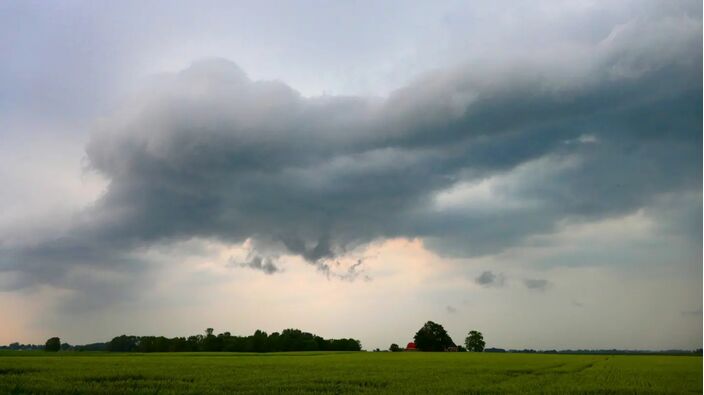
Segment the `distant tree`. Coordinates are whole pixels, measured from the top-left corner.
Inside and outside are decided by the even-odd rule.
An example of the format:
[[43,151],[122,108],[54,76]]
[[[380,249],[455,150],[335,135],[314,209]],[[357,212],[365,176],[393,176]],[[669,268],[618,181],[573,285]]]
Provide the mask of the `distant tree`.
[[481,352],[484,350],[485,344],[482,333],[474,330],[471,330],[465,340],[465,344],[468,351],[477,352]]
[[398,344],[394,343],[389,347],[389,350],[392,352],[397,352],[402,351]]
[[201,346],[202,351],[220,351],[220,346],[221,340],[212,333],[214,332],[213,328],[208,328],[205,330],[206,336],[202,339]]
[[418,350],[423,351],[444,351],[449,347],[455,347],[454,343],[442,325],[429,321],[428,321],[417,332],[414,337],[414,341]]
[[256,330],[252,337],[252,346],[254,352],[264,352],[268,351],[268,336],[266,332],[260,330]]
[[280,338],[280,333],[278,332],[274,332],[268,336],[267,342],[269,350],[270,351],[277,351],[281,349]]
[[112,339],[109,343],[107,347],[108,351],[117,352],[131,352],[136,351],[140,341],[140,337],[132,336],[122,335]]
[[53,338],[48,339],[45,344],[45,351],[55,352],[59,351],[61,347],[61,343],[60,338],[56,337],[51,337]]

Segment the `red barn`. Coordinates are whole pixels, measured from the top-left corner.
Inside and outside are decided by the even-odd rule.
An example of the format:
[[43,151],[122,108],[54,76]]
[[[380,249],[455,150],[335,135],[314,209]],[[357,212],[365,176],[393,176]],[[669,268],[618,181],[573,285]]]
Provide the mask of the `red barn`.
[[416,346],[414,342],[409,342],[406,347],[406,351],[416,351]]

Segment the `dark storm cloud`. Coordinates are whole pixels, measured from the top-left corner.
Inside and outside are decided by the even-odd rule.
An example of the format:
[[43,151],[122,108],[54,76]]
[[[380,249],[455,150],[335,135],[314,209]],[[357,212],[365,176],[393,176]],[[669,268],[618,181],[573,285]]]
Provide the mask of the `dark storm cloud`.
[[267,274],[272,274],[281,271],[281,270],[274,262],[273,258],[256,255],[249,257],[248,261],[242,262],[231,262],[234,266],[244,267],[261,271]]
[[[332,260],[359,245],[387,237],[424,237],[437,252],[464,256],[495,253],[531,235],[550,232],[562,219],[589,221],[628,213],[649,205],[663,194],[701,190],[702,49],[700,16],[674,13],[640,18],[614,28],[609,36],[593,47],[494,64],[476,64],[427,75],[390,95],[386,100],[357,97],[305,97],[279,81],[252,81],[233,63],[223,60],[200,61],[180,73],[164,78],[120,112],[101,122],[87,147],[87,164],[110,182],[104,195],[89,209],[79,214],[67,231],[52,240],[33,240],[21,245],[2,246],[0,269],[23,272],[28,282],[48,282],[73,265],[134,265],[132,254],[155,244],[201,237],[236,243],[252,238],[259,245],[301,256],[327,274]],[[527,204],[480,207],[469,199],[452,205],[438,204],[437,195],[456,186],[522,172],[525,176],[497,187],[493,194]],[[244,264],[271,274],[278,270],[262,247],[260,255]],[[543,289],[542,280],[526,280],[527,288]]]
[[550,286],[550,282],[544,279],[525,279],[524,284],[528,289],[540,291],[544,291]]
[[498,275],[493,273],[492,271],[483,271],[479,276],[475,278],[475,282],[480,285],[485,286],[504,286],[504,276],[501,274]]

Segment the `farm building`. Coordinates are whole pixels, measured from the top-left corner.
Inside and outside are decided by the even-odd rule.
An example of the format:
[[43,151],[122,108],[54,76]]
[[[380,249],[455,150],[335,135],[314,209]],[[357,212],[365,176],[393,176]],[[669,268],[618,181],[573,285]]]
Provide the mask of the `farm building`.
[[409,342],[406,347],[405,351],[417,351],[416,346],[414,342]]

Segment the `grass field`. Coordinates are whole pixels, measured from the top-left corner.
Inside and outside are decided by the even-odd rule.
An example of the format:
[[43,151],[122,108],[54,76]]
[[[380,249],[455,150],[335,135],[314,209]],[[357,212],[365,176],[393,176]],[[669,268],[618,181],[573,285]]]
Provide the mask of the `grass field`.
[[675,394],[702,393],[702,358],[691,356],[639,356],[437,353],[287,353],[264,354],[214,353],[128,354],[88,353],[0,352],[0,393],[194,393],[434,393],[613,393],[670,393]]

